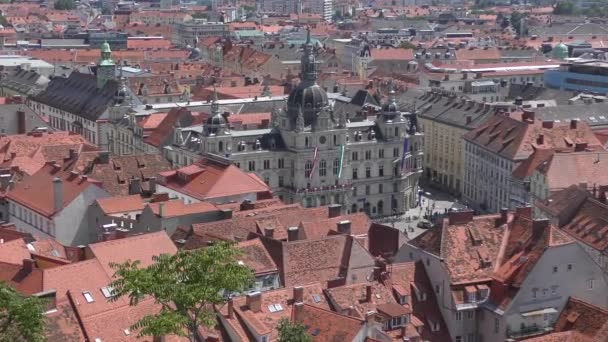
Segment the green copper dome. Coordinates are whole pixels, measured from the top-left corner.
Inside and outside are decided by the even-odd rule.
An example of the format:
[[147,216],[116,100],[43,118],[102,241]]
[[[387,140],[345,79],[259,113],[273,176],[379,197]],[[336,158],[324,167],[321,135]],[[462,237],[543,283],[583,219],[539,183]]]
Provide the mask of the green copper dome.
[[568,49],[566,45],[560,42],[553,48],[552,53],[553,58],[562,60],[568,57]]

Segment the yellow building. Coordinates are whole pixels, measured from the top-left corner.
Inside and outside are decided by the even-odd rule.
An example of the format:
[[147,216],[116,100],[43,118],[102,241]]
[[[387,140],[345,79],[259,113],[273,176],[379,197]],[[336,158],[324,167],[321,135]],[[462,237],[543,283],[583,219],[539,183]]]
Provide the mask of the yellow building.
[[446,92],[430,91],[419,98],[417,108],[421,128],[424,133],[424,170],[423,177],[428,181],[455,195],[460,195],[462,191],[464,172],[464,146],[463,135],[476,127],[487,118],[493,115],[495,111],[489,104],[475,102]]

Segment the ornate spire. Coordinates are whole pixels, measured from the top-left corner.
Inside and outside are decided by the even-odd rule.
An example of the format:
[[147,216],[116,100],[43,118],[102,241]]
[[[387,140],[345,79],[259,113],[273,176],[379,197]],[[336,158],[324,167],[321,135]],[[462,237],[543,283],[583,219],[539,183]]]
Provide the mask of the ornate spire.
[[310,28],[307,28],[307,37],[304,49],[304,53],[301,60],[301,75],[302,81],[306,81],[310,83],[315,83],[317,78],[316,64],[316,60],[313,49],[313,45],[311,41]]
[[217,92],[215,84],[214,83],[214,88],[212,101],[211,108],[211,116],[214,116],[219,114],[219,105]]

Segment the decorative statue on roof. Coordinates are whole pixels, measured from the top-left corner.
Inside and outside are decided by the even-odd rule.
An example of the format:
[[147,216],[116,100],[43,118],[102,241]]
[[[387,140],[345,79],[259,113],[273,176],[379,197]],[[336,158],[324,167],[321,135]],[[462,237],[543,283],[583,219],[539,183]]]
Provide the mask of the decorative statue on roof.
[[275,128],[279,127],[279,125],[280,109],[275,107],[271,112],[271,127]]
[[337,114],[338,118],[338,127],[341,128],[346,128],[347,119],[346,118],[346,113],[343,111],[341,111]]
[[184,86],[184,89],[180,97],[182,101],[184,101],[188,103],[190,103],[191,93],[190,94],[190,89],[188,86]]
[[300,105],[298,112],[295,125],[295,131],[299,133],[304,131],[305,124],[304,121],[304,115],[302,109],[302,108]]

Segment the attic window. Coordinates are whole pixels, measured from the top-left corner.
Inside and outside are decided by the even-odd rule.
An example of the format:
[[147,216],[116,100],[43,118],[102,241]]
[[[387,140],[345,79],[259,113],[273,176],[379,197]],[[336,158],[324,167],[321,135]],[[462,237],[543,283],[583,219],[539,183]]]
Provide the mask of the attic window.
[[320,303],[321,301],[320,296],[318,295],[312,295],[312,297],[315,303]]
[[319,335],[320,331],[320,329],[319,328],[315,328],[311,333],[312,336],[316,336]]
[[100,289],[105,298],[109,298],[112,297],[113,288],[108,286],[109,287],[103,287]]
[[273,313],[283,311],[283,306],[282,308],[281,304],[270,304],[272,305],[268,305],[268,308],[271,313]]
[[124,329],[123,332],[125,336],[129,336],[130,334],[130,330],[128,329]]
[[87,302],[87,303],[91,303],[94,302],[94,298],[93,297],[89,291],[84,291],[83,294],[84,297]]

